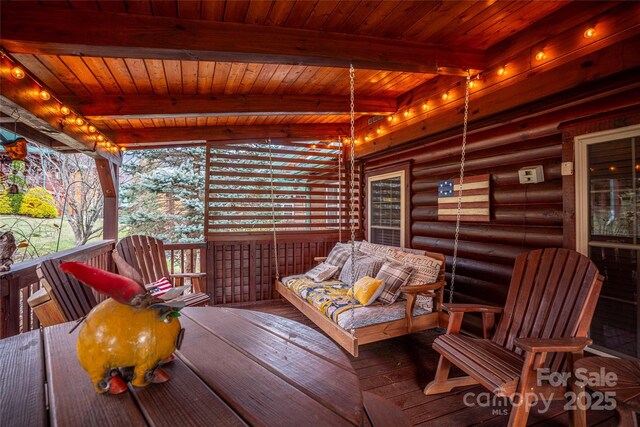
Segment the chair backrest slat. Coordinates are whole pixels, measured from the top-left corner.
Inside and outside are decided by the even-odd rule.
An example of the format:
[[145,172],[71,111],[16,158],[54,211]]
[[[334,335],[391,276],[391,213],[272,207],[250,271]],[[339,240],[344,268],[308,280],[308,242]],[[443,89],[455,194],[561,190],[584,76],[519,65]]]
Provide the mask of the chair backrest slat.
[[149,236],[139,235],[133,235],[124,238],[118,242],[116,249],[123,259],[137,270],[142,275],[145,285],[156,281],[163,277],[169,278],[169,272],[166,260],[164,245],[161,240]]
[[48,283],[55,299],[67,320],[71,321],[76,320],[88,314],[93,307],[97,305],[97,301],[91,288],[83,284],[73,277],[61,271],[59,267],[62,261],[49,259],[42,262],[39,267],[42,276]]
[[[602,284],[602,280],[594,263],[586,257],[574,251],[566,249],[548,248],[522,254],[517,257],[503,315],[494,334],[493,341],[509,350],[519,352],[513,341],[518,337],[549,338],[586,336],[595,308]],[[562,366],[564,359],[556,354],[546,360],[546,365],[557,369]]]

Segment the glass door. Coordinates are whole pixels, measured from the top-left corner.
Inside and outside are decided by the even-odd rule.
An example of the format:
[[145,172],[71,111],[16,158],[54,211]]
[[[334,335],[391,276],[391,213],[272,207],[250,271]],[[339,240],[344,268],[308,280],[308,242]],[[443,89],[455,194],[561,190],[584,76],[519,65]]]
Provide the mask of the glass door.
[[586,173],[586,201],[588,214],[582,232],[586,237],[586,250],[590,258],[595,262],[605,279],[591,328],[591,337],[594,341],[594,348],[622,357],[640,358],[640,279],[638,275],[640,256],[640,137],[633,136],[625,138],[586,144],[586,165],[581,165]]

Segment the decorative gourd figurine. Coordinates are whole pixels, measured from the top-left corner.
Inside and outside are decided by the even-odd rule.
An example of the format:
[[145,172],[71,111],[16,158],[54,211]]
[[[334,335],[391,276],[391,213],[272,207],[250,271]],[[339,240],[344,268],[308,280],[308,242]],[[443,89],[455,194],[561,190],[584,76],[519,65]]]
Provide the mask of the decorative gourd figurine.
[[[160,298],[151,295],[142,284],[128,277],[99,269],[85,264],[74,262],[61,263],[60,268],[96,290],[111,297],[92,309],[85,319],[78,336],[77,353],[80,364],[89,375],[97,392],[102,393],[119,394],[127,389],[126,382],[130,380],[132,385],[142,387],[152,382],[163,382],[169,379],[168,374],[158,367],[162,361],[172,360],[172,354],[179,346],[184,332],[177,318],[184,303],[169,300],[183,293],[184,287],[172,289]],[[114,257],[121,273],[123,260],[115,253]],[[131,275],[132,268],[126,264],[125,271]]]

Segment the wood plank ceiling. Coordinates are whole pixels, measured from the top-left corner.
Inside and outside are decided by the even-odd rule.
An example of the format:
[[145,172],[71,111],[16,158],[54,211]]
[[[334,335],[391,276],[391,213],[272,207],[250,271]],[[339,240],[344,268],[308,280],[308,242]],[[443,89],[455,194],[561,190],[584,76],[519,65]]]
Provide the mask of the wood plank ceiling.
[[[198,61],[163,59],[81,56],[30,53],[14,53],[7,49],[8,53],[53,91],[61,101],[79,109],[93,105],[104,105],[115,100],[124,105],[132,97],[145,96],[178,104],[176,100],[199,96],[222,96],[242,98],[250,96],[280,97],[282,104],[291,101],[286,96],[335,97],[344,101],[345,108],[314,111],[305,109],[298,111],[254,111],[235,114],[231,112],[179,114],[174,115],[157,113],[121,115],[102,113],[90,118],[93,124],[108,134],[114,135],[124,129],[213,126],[233,126],[348,123],[347,104],[349,92],[348,70],[344,68],[282,64]],[[566,5],[568,1],[400,1],[396,0],[374,1],[204,1],[178,0],[126,1],[119,0],[79,1],[39,2],[41,7],[92,10],[97,14],[109,12],[309,30],[378,37],[401,41],[426,43],[456,48],[485,50]],[[393,114],[396,98],[434,78],[436,74],[381,70],[357,70],[356,95],[378,102],[392,102],[388,108],[380,108],[379,114]],[[357,116],[370,113],[376,106],[363,106]],[[248,98],[244,102],[250,104],[253,100]]]

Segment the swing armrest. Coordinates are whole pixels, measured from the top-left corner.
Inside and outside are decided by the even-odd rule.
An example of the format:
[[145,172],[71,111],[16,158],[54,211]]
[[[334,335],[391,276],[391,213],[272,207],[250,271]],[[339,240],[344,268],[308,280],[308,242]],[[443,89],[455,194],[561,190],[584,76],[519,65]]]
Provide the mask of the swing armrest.
[[426,292],[433,291],[443,288],[447,283],[444,281],[437,282],[428,284],[418,285],[406,286],[402,286],[400,289],[401,292],[409,294],[418,294]]
[[313,259],[315,263],[319,264],[325,261],[326,261],[327,257],[314,257]]

